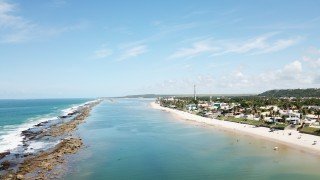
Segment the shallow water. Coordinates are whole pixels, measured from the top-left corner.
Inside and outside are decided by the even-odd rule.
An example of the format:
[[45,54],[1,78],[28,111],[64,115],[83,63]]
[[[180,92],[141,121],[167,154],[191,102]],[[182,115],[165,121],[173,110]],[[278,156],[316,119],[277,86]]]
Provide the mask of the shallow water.
[[[69,179],[303,179],[320,179],[319,165],[320,157],[305,153],[276,143],[263,140],[234,132],[229,132],[209,126],[177,119],[168,113],[149,108],[150,100],[123,99],[113,103],[106,101],[95,107],[87,121],[79,127],[78,134],[83,138],[86,148],[72,157],[69,166],[69,174],[64,178]],[[279,151],[272,150],[274,146],[279,146]]]

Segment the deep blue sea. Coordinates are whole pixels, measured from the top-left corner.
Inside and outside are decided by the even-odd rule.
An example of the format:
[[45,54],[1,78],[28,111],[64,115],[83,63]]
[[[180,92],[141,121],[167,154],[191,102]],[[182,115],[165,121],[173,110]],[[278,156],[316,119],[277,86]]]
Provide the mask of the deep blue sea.
[[17,147],[17,146],[21,145],[21,131],[25,130],[41,122],[54,119],[58,116],[68,111],[68,108],[82,104],[90,100],[91,99],[34,99],[30,100],[0,100],[0,152]]
[[[148,179],[253,179],[291,179],[320,179],[319,163],[320,157],[273,142],[235,132],[227,131],[203,124],[179,119],[166,112],[153,109],[148,105],[152,100],[134,99],[119,99],[114,101],[105,101],[94,108],[85,123],[81,124],[77,132],[83,140],[86,147],[77,154],[70,158],[69,171],[65,178],[77,180],[82,179],[135,179],[139,180]],[[280,147],[277,152],[272,149],[276,146]]]

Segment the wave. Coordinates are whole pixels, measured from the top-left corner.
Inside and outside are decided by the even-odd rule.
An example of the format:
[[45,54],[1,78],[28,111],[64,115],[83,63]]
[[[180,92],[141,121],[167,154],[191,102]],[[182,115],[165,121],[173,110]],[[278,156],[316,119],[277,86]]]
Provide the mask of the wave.
[[[23,140],[22,131],[24,131],[34,127],[38,124],[40,123],[47,122],[53,122],[59,120],[59,117],[64,116],[69,116],[77,112],[78,109],[94,101],[88,101],[88,102],[81,104],[75,105],[71,105],[71,107],[61,110],[60,114],[58,116],[56,115],[49,114],[32,118],[21,124],[15,125],[8,125],[1,127],[0,127],[2,132],[0,132],[0,152],[10,151],[13,152],[23,145]],[[28,151],[35,150],[49,145],[53,145],[56,143],[48,142],[31,142],[28,148]]]

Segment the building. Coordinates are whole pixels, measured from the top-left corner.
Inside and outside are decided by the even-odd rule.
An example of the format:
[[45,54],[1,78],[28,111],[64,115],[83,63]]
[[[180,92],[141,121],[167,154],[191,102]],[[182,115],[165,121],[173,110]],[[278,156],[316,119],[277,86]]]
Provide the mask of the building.
[[289,124],[294,124],[295,125],[300,124],[300,118],[296,117],[288,117],[290,118],[286,118],[286,122],[291,123]]
[[185,106],[187,107],[186,108],[188,111],[197,110],[197,108],[196,104],[189,104]]

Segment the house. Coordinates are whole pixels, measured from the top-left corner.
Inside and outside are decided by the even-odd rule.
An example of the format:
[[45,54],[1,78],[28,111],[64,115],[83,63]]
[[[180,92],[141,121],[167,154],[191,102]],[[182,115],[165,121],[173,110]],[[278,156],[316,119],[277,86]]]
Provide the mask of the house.
[[270,112],[268,111],[264,112],[259,113],[264,116],[265,116],[265,117],[270,115]]
[[302,108],[312,109],[316,109],[320,110],[320,106],[303,106]]
[[264,120],[265,121],[269,123],[276,123],[283,122],[283,119],[280,117],[265,117]]
[[189,104],[185,106],[187,107],[186,108],[188,111],[197,110],[197,108],[196,104]]
[[219,109],[221,107],[220,103],[212,103],[212,107],[215,109]]
[[296,124],[300,124],[300,118],[296,117],[291,117],[284,119],[291,124],[298,125]]
[[168,101],[174,101],[175,100],[174,97],[166,97],[165,100]]
[[305,125],[306,125],[310,126],[316,122],[316,120],[306,119],[303,120],[303,121]]
[[198,106],[200,108],[208,108],[209,106],[209,104],[204,102],[203,103],[199,103]]
[[170,108],[174,108],[175,110],[176,106],[174,105],[169,105]]
[[253,120],[254,119],[254,115],[252,114],[246,114],[248,115],[244,115],[245,120],[246,119]]
[[279,107],[274,105],[269,105],[265,108],[268,109],[273,109],[273,111],[278,111],[279,109]]
[[290,110],[281,110],[279,111],[280,115],[285,115],[286,116],[300,118],[301,114],[296,111]]
[[226,110],[230,109],[230,106],[226,103],[212,103],[213,108],[215,109],[219,109]]
[[306,119],[311,120],[317,121],[318,120],[318,116],[317,115],[309,114],[307,116],[306,114]]
[[241,113],[240,114],[233,116],[236,118],[244,118],[245,115]]

